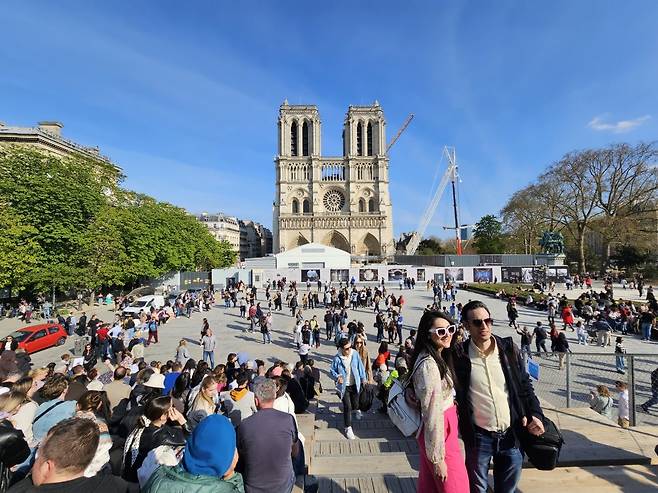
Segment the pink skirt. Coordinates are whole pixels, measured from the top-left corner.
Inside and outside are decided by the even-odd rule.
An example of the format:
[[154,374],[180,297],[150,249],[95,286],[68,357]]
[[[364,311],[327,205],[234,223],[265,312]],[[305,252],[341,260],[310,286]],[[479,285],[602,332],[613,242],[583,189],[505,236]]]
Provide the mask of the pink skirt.
[[469,482],[465,466],[465,462],[461,452],[458,438],[457,409],[455,405],[444,411],[445,443],[445,460],[448,472],[447,479],[443,481],[434,474],[434,465],[428,460],[425,450],[424,429],[421,429],[418,439],[420,458],[420,465],[417,492],[422,493],[469,493]]

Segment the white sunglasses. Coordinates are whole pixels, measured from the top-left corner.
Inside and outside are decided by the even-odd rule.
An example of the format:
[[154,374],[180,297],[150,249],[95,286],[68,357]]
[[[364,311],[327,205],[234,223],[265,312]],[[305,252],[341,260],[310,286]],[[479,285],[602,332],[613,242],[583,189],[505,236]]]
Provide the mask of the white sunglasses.
[[457,326],[453,324],[446,327],[434,328],[430,330],[430,332],[435,334],[439,337],[442,337],[448,334],[452,335],[456,332],[457,328]]

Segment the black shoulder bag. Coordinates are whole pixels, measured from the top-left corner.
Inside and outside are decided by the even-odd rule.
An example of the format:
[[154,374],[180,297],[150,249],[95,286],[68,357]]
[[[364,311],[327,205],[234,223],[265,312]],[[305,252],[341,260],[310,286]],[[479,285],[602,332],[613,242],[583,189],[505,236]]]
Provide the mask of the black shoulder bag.
[[[564,442],[562,435],[552,420],[544,416],[541,418],[545,432],[539,436],[531,434],[525,426],[521,428],[519,434],[519,438],[522,450],[526,455],[531,463],[539,470],[553,470],[557,465],[561,449]],[[519,368],[518,364],[519,360],[515,347],[512,343],[511,349],[508,355],[510,366],[511,383],[515,389],[517,396],[520,396],[520,381]],[[531,414],[527,408],[527,403],[522,400],[523,412],[527,418],[531,418]]]

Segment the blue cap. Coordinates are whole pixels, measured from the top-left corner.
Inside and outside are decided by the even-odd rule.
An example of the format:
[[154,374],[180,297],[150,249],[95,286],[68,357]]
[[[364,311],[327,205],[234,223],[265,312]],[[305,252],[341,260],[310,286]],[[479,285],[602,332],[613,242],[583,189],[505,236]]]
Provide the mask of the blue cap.
[[233,461],[236,449],[236,434],[230,420],[221,415],[213,414],[202,420],[195,428],[191,436],[187,439],[183,459],[183,467],[191,474],[222,477],[229,469]]

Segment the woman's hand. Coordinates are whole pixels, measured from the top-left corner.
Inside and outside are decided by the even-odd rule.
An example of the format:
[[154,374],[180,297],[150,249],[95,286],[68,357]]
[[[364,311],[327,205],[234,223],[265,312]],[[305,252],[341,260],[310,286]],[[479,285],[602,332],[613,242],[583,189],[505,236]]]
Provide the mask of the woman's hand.
[[169,410],[168,413],[168,419],[174,422],[176,422],[183,426],[187,423],[185,418],[176,408],[172,406]]
[[442,460],[438,463],[434,464],[434,472],[437,478],[438,478],[443,482],[447,481],[448,473],[447,466],[445,462],[445,460]]

